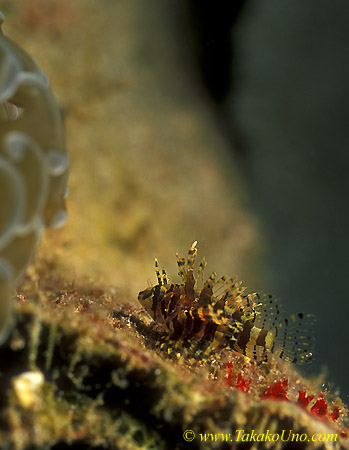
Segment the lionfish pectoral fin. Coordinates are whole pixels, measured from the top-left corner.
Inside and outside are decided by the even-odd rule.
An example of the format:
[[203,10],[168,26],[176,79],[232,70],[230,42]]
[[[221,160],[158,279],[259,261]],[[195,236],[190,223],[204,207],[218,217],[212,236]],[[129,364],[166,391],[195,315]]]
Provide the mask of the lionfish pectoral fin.
[[279,323],[275,330],[274,343],[271,349],[272,353],[285,361],[297,364],[303,364],[311,361],[314,343],[314,339],[312,335],[311,330],[315,320],[314,316],[306,314],[298,313],[299,314],[294,314]]

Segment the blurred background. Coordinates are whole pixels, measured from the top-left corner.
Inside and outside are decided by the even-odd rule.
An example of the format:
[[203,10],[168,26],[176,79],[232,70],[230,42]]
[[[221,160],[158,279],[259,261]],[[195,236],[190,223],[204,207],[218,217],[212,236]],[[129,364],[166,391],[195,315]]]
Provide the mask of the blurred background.
[[185,253],[194,240],[198,240],[199,257],[206,256],[209,271],[240,276],[249,289],[273,293],[280,298],[288,313],[301,311],[315,314],[316,358],[309,371],[314,374],[327,366],[329,383],[348,401],[346,346],[349,338],[348,310],[349,288],[347,283],[348,255],[348,154],[349,4],[342,1],[308,0],[225,1],[191,0],[77,0],[73,3],[66,0],[0,0],[0,7],[6,17],[3,31],[26,50],[49,76],[52,89],[57,96],[65,119],[71,166],[68,224],[61,230],[46,232],[39,254],[77,280],[84,275],[97,282],[116,286],[133,301],[148,282],[155,283],[153,261],[156,255],[168,271],[172,280],[176,280],[175,252]]
[[221,2],[218,7],[207,1],[191,0],[190,15],[195,31],[194,43],[203,80],[216,104],[227,134],[235,145],[233,149],[246,178],[254,212],[261,222],[266,251],[262,263],[269,274],[261,283],[263,290],[271,290],[281,298],[288,310],[305,310],[318,315],[314,331],[317,340],[315,368],[326,365],[329,371],[329,380],[347,396],[349,389],[347,372],[349,363],[344,356],[349,338],[348,308],[349,290],[348,281],[349,253],[348,236],[349,214],[348,200],[349,190],[349,84],[349,4],[341,1],[259,1]]

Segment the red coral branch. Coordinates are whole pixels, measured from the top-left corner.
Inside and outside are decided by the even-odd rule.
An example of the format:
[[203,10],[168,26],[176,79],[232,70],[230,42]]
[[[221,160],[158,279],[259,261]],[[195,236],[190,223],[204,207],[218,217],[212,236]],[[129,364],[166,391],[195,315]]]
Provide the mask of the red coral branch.
[[237,379],[237,381],[235,387],[236,389],[241,391],[242,392],[248,392],[249,390],[249,385],[251,384],[252,380],[252,378],[248,377],[250,378],[243,379],[243,378],[239,372]]
[[299,391],[297,403],[298,404],[304,408],[306,408],[309,404],[314,398],[316,396],[312,395],[306,395],[306,391],[303,389],[300,391]]
[[328,407],[328,406],[325,400],[322,396],[319,396],[315,404],[312,406],[311,411],[312,414],[318,417],[325,417],[327,413]]
[[262,400],[263,399],[288,400],[287,395],[289,385],[289,381],[286,379],[281,380],[283,381],[278,381],[274,382],[271,386],[268,386],[267,390],[264,395],[261,396]]

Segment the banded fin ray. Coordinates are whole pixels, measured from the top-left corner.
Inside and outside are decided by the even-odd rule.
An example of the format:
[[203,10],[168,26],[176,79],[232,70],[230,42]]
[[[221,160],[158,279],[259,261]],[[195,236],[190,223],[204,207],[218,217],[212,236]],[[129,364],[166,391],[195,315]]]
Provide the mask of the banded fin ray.
[[268,329],[275,328],[282,319],[282,315],[283,309],[279,302],[276,298],[269,294],[260,294],[256,293],[256,300],[257,304],[255,307],[256,315],[254,321],[254,326],[263,329]]
[[299,313],[297,314],[293,314],[279,323],[275,330],[274,343],[272,350],[273,353],[285,361],[300,364],[306,363],[312,361],[312,354],[314,343],[314,339],[311,330],[315,321],[314,315]]

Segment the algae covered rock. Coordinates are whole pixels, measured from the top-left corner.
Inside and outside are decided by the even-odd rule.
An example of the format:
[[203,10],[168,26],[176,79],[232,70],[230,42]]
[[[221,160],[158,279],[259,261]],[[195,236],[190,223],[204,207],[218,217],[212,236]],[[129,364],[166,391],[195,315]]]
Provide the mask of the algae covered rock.
[[77,449],[206,449],[256,448],[341,449],[349,448],[345,420],[346,409],[340,400],[321,390],[319,382],[304,379],[294,370],[292,365],[282,362],[259,366],[248,362],[242,355],[232,352],[217,353],[208,363],[193,362],[189,351],[174,355],[160,349],[161,333],[144,311],[122,303],[127,299],[115,288],[107,289],[85,282],[81,284],[71,283],[55,275],[45,276],[47,268],[42,271],[33,270],[21,282],[15,307],[15,324],[8,339],[0,348],[0,359],[7,363],[0,373],[0,441],[3,447],[23,450],[28,448],[43,449],[72,448]]

